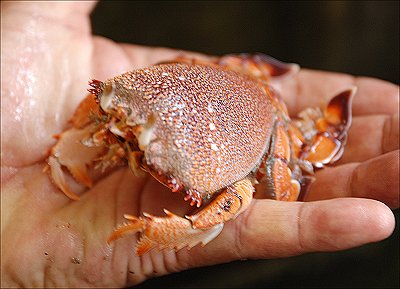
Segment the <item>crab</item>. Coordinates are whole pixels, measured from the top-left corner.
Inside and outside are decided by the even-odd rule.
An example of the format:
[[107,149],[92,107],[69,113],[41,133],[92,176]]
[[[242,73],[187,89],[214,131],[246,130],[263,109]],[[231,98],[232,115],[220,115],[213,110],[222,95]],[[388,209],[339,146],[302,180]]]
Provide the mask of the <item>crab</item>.
[[129,72],[105,81],[91,80],[89,94],[78,107],[71,120],[72,126],[57,136],[58,142],[51,148],[48,159],[48,171],[54,184],[71,199],[78,200],[78,196],[70,186],[71,178],[90,188],[93,184],[92,171],[104,172],[121,165],[128,165],[135,175],[149,174],[174,192],[181,193],[195,210],[194,215],[178,216],[164,208],[165,216],[155,216],[143,212],[143,216],[123,215],[127,221],[115,229],[108,238],[109,243],[127,234],[139,233],[141,236],[136,246],[136,255],[142,255],[153,248],[179,250],[185,247],[190,248],[200,243],[204,246],[219,235],[225,222],[234,219],[249,206],[255,192],[262,197],[283,201],[296,201],[309,190],[315,171],[338,160],[342,155],[351,121],[351,102],[356,88],[350,88],[334,96],[324,108],[307,108],[292,120],[281,97],[271,84],[275,79],[294,74],[298,69],[297,65],[284,63],[263,54],[238,54],[212,58],[206,60],[182,56],[167,62]]

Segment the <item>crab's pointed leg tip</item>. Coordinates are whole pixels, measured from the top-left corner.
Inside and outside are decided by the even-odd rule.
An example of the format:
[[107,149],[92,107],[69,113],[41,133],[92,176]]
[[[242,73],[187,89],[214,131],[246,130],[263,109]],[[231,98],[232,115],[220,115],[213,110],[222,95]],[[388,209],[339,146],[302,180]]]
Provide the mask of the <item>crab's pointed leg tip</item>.
[[132,222],[127,222],[121,225],[116,229],[115,229],[109,237],[107,241],[108,244],[128,234],[133,234],[139,232],[141,232],[144,228],[146,223],[143,219],[128,215],[127,216],[126,220],[127,219],[131,221]]
[[352,86],[352,87],[345,90],[344,90],[336,95],[331,101],[332,102],[336,102],[334,101],[340,99],[344,102],[351,103],[353,98],[357,92],[358,91],[358,87],[356,86]]
[[72,199],[76,201],[79,201],[80,199],[81,198],[77,195],[72,193],[71,192],[68,196]]
[[163,209],[163,212],[169,217],[174,216],[174,214],[168,210],[167,209]]
[[295,63],[283,63],[283,62],[279,65],[275,66],[271,76],[276,78],[277,79],[289,79],[293,77],[299,73],[300,69],[300,65],[299,65]]
[[358,87],[357,86],[353,86],[350,90],[350,101],[351,101],[353,97],[354,97],[358,90]]
[[143,215],[148,218],[151,218],[153,216],[151,214],[144,212],[143,211]]
[[124,214],[123,217],[128,220],[132,221],[137,219],[138,218],[129,214]]
[[93,186],[93,182],[89,176],[87,170],[85,166],[73,166],[75,167],[70,167],[69,169],[73,177],[79,182],[83,184],[87,187],[90,188]]
[[292,76],[296,74],[300,71],[300,65],[299,65],[295,63],[290,63],[284,62],[268,55],[261,53],[256,53],[255,56],[256,61],[261,61],[261,63],[265,63],[266,64],[272,68],[271,72],[271,76],[274,77],[282,77]]
[[287,64],[289,65],[289,72],[290,70],[289,74],[293,75],[297,74],[300,70],[300,65],[296,63],[291,63]]
[[109,245],[115,241],[116,240],[122,237],[122,233],[121,233],[120,229],[116,229],[108,238],[107,240],[107,244]]
[[109,236],[107,240],[107,244],[109,245],[118,239],[119,239],[125,235],[126,233],[124,229],[118,229],[116,230]]
[[112,241],[115,241],[116,237],[115,239],[114,236],[111,236],[109,237],[108,237],[107,241],[106,241],[108,245],[112,245],[110,244],[114,242]]

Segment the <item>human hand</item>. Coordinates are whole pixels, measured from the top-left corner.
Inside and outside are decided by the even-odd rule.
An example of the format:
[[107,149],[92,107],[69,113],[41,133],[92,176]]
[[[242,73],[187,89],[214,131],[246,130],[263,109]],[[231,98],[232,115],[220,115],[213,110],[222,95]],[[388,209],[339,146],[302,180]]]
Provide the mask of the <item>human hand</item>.
[[220,236],[204,247],[198,246],[176,252],[154,250],[139,258],[133,253],[137,236],[126,237],[108,246],[105,240],[126,213],[139,215],[143,211],[161,215],[163,207],[183,216],[188,207],[180,195],[171,193],[151,178],[135,178],[128,169],[121,169],[101,180],[82,196],[80,201],[71,201],[52,185],[47,174],[42,173],[48,149],[55,143],[51,136],[62,131],[79,102],[86,95],[87,81],[92,78],[103,79],[137,68],[173,58],[181,52],[167,49],[142,47],[115,43],[107,39],[90,36],[89,14],[92,4],[72,3],[2,3],[2,121],[2,253],[2,286],[55,286],[72,287],[95,286],[124,286],[138,283],[150,277],[183,270],[193,267],[215,264],[237,259],[283,257],[315,251],[335,251],[381,240],[390,235],[394,226],[393,214],[388,207],[398,208],[398,130],[398,86],[379,80],[303,69],[294,79],[282,83],[282,94],[292,115],[308,106],[320,106],[335,94],[355,84],[359,87],[353,105],[353,123],[344,155],[335,167],[326,168],[317,173],[317,179],[304,202],[287,203],[268,200],[254,200],[250,208],[232,222],[228,222]]

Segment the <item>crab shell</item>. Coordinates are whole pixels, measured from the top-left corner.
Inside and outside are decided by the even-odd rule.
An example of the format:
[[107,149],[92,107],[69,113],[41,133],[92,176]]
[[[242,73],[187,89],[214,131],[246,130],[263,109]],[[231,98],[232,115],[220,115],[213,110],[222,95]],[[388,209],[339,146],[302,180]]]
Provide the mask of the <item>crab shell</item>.
[[103,82],[92,79],[90,93],[80,104],[71,120],[74,126],[59,135],[57,144],[51,148],[48,163],[48,170],[54,183],[71,199],[78,200],[79,196],[72,191],[65,176],[65,167],[79,184],[92,187],[91,169],[95,172],[99,165],[104,170],[115,168],[120,163],[128,163],[134,172],[138,174],[144,169],[173,191],[184,191],[185,200],[200,207],[204,199],[210,199],[215,194],[209,204],[194,214],[182,217],[165,210],[166,216],[158,217],[143,212],[143,216],[123,215],[129,222],[119,226],[108,238],[109,243],[125,235],[139,232],[141,236],[136,247],[136,254],[142,255],[153,248],[179,250],[184,247],[190,248],[200,243],[204,245],[214,239],[221,231],[225,222],[235,218],[250,205],[255,190],[263,196],[279,200],[294,201],[309,188],[315,168],[321,168],[336,161],[342,155],[351,121],[351,102],[356,88],[347,89],[333,97],[324,109],[308,108],[299,113],[299,118],[291,120],[284,103],[267,82],[296,71],[297,65],[285,64],[265,55],[229,55],[205,61],[183,57],[175,59],[172,63],[160,64],[124,74]]
[[102,83],[97,97],[104,112],[115,117],[134,129],[140,127],[136,136],[139,147],[145,153],[143,162],[160,176],[165,175],[187,190],[195,190],[204,198],[244,178],[258,167],[270,141],[272,128],[278,108],[273,105],[274,91],[265,89],[266,85],[257,85],[257,80],[231,70],[209,66],[180,64],[164,64],[129,72]]

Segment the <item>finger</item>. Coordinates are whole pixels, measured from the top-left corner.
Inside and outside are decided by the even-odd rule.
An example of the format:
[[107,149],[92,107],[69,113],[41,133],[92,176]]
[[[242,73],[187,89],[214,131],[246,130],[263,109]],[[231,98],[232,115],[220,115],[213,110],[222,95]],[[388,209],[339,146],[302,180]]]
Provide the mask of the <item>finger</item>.
[[184,55],[198,58],[205,59],[209,56],[196,52],[187,51],[168,48],[162,47],[151,47],[138,45],[126,44],[121,44],[121,46],[130,59],[133,64],[134,62],[135,67],[139,68],[155,64],[160,62],[172,60],[179,56]]
[[208,265],[223,261],[247,258],[272,258],[296,255],[308,252],[341,250],[381,240],[389,236],[394,228],[394,217],[390,209],[382,203],[373,200],[357,199],[337,199],[308,203],[290,203],[267,200],[257,200],[249,212],[245,213],[232,223],[227,224],[220,237],[203,248],[197,246],[188,252],[178,252],[178,259],[180,263],[190,266],[199,266]]
[[358,96],[354,97],[353,110],[353,114],[356,115],[381,114],[399,114],[399,86],[385,81],[383,80],[366,77],[357,77],[355,83],[358,88]]
[[[119,43],[118,45],[113,41],[104,37],[96,36],[93,39],[94,46],[93,56],[94,64],[92,77],[96,79],[105,80],[129,71],[153,65],[160,62],[173,59],[185,52],[181,50],[159,47],[151,47],[129,44]],[[192,55],[200,55],[193,52]]]
[[362,163],[351,163],[334,167],[329,167],[317,172],[316,176],[316,180],[312,185],[310,191],[305,198],[306,201],[311,201],[325,199],[329,199],[341,197],[356,197],[376,199],[381,201],[393,208],[398,208],[399,204],[399,150],[396,150]]
[[386,115],[374,115],[372,116],[359,116],[354,118],[350,129],[347,142],[344,153],[342,157],[337,164],[341,164],[351,162],[362,162],[394,150],[399,149],[399,116],[397,115],[392,116]]
[[43,15],[44,14],[49,17],[55,21],[67,21],[71,25],[79,25],[79,23],[76,23],[77,18],[81,18],[83,15],[88,16],[89,14],[94,8],[97,2],[96,1],[68,2],[61,2],[53,1],[37,3],[31,2],[7,1],[2,2],[2,8],[9,12],[17,10],[21,12],[25,11],[31,13]]
[[282,95],[287,105],[291,115],[295,115],[302,110],[308,107],[324,107],[331,98],[338,93],[354,86],[358,88],[357,92],[353,100],[353,115],[384,114],[394,114],[398,113],[399,101],[399,93],[398,86],[382,80],[364,77],[354,77],[350,75],[337,73],[310,70],[306,69],[302,69],[294,79],[289,79],[285,81],[282,89]]

